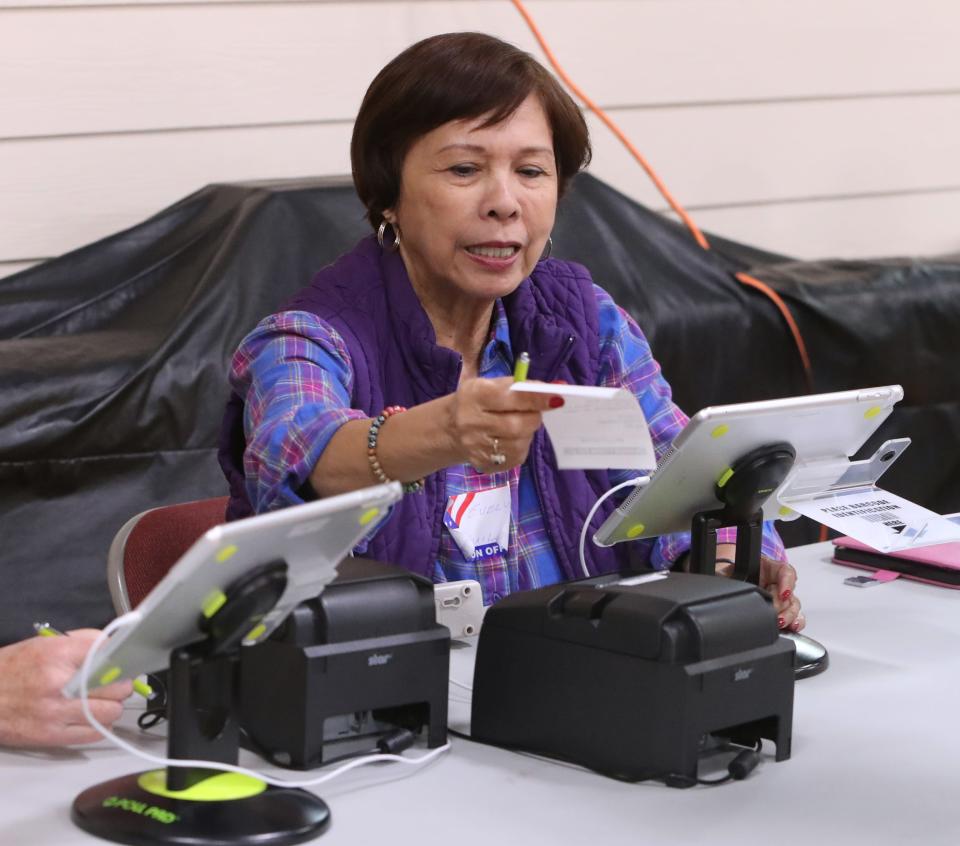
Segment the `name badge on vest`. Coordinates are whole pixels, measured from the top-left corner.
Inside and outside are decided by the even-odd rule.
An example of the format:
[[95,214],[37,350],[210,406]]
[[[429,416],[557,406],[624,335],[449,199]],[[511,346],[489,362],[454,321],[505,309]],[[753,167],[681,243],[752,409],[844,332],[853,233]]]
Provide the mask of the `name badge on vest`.
[[509,484],[498,487],[465,493],[449,497],[443,520],[467,561],[479,561],[506,553],[508,546],[509,531],[511,515],[511,498]]

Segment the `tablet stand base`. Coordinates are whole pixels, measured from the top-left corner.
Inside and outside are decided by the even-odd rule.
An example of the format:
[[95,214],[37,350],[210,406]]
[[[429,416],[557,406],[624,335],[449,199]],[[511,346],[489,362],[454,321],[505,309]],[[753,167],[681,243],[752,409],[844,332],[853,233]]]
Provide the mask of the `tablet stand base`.
[[[166,791],[161,786],[165,781],[165,770],[123,776],[88,788],[75,799],[71,813],[73,822],[86,832],[113,842],[150,846],[162,844],[190,844],[194,846],[223,846],[227,844],[247,844],[259,846],[280,846],[305,842],[323,833],[330,823],[330,812],[324,801],[304,790],[272,787],[253,779],[247,779],[246,791],[259,790],[255,794],[244,796],[241,788],[236,798],[200,799],[193,797],[217,795],[221,789],[229,796],[232,780],[246,778],[208,770],[206,780],[185,791]],[[217,784],[225,775],[231,777],[224,783]]]
[[[170,766],[164,769],[125,776],[88,788],[74,800],[70,818],[80,828],[103,839],[126,844],[178,844],[182,846],[280,846],[301,843],[320,835],[330,823],[330,810],[320,798],[302,789],[272,787],[253,777],[211,769]],[[229,588],[219,609],[203,623],[206,639],[171,651],[168,702],[168,759],[238,763],[239,734],[237,698],[240,643],[281,597],[286,584],[286,564],[273,562],[252,571]]]
[[795,664],[795,679],[801,679],[817,675],[827,669],[829,665],[829,653],[823,645],[807,635],[789,632],[790,633],[781,633],[780,637],[793,641],[796,647]]

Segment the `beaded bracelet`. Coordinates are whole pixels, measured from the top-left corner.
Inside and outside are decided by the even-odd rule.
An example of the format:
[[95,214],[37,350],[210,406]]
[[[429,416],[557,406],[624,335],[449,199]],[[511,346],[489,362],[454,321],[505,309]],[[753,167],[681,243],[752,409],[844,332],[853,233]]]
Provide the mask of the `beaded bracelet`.
[[[392,481],[384,472],[378,460],[376,449],[380,429],[390,416],[406,411],[406,407],[395,405],[386,407],[371,423],[368,433],[368,445],[367,456],[373,473],[379,482],[386,483]],[[403,491],[408,493],[423,491],[424,482],[422,478],[415,481],[401,484]]]

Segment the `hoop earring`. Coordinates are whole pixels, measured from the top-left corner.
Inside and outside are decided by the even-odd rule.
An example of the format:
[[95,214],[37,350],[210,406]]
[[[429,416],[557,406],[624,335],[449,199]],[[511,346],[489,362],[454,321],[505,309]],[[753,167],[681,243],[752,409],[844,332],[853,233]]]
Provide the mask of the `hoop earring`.
[[541,255],[539,261],[545,261],[551,257],[553,244],[551,236],[548,236],[545,253]]
[[[380,247],[392,252],[396,252],[399,248],[401,241],[401,233],[398,225],[394,224],[389,224],[387,220],[383,220],[380,225],[377,232],[377,240]],[[387,225],[391,225],[390,226],[394,236],[393,242],[389,245],[385,247],[384,240]]]

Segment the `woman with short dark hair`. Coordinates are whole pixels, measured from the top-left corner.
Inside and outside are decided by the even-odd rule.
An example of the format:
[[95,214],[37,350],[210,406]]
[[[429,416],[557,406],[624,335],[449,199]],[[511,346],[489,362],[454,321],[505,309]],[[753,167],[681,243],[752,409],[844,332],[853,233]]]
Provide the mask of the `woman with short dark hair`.
[[384,210],[393,207],[399,195],[402,163],[413,142],[439,126],[457,120],[482,118],[484,126],[498,125],[515,112],[531,94],[539,100],[551,131],[557,172],[558,196],[562,197],[571,178],[589,163],[591,154],[588,129],[582,113],[552,75],[531,56],[500,40],[478,33],[456,33],[428,38],[408,48],[379,72],[367,91],[355,123],[351,146],[351,160],[355,187],[375,230],[382,223]]
[[[351,148],[354,181],[375,233],[324,270],[280,312],[265,319],[242,343],[234,358],[230,380],[234,391],[221,455],[231,486],[230,516],[237,517],[396,479],[408,493],[360,552],[440,581],[477,578],[487,604],[513,591],[581,577],[578,550],[579,531],[595,499],[613,485],[649,468],[603,471],[560,471],[542,424],[543,415],[564,403],[560,396],[510,392],[511,374],[521,353],[529,353],[529,379],[629,388],[641,404],[659,457],[686,423],[640,329],[579,264],[549,258],[557,202],[570,180],[591,158],[587,128],[579,109],[551,75],[529,55],[487,34],[453,33],[422,40],[391,61],[372,82],[357,116]],[[590,572],[609,572],[638,561],[666,569],[689,549],[688,535],[589,549]],[[761,584],[771,589],[782,627],[799,630],[805,623],[793,590],[795,578],[776,533],[766,527]],[[607,500],[594,519],[597,527],[615,506]]]

